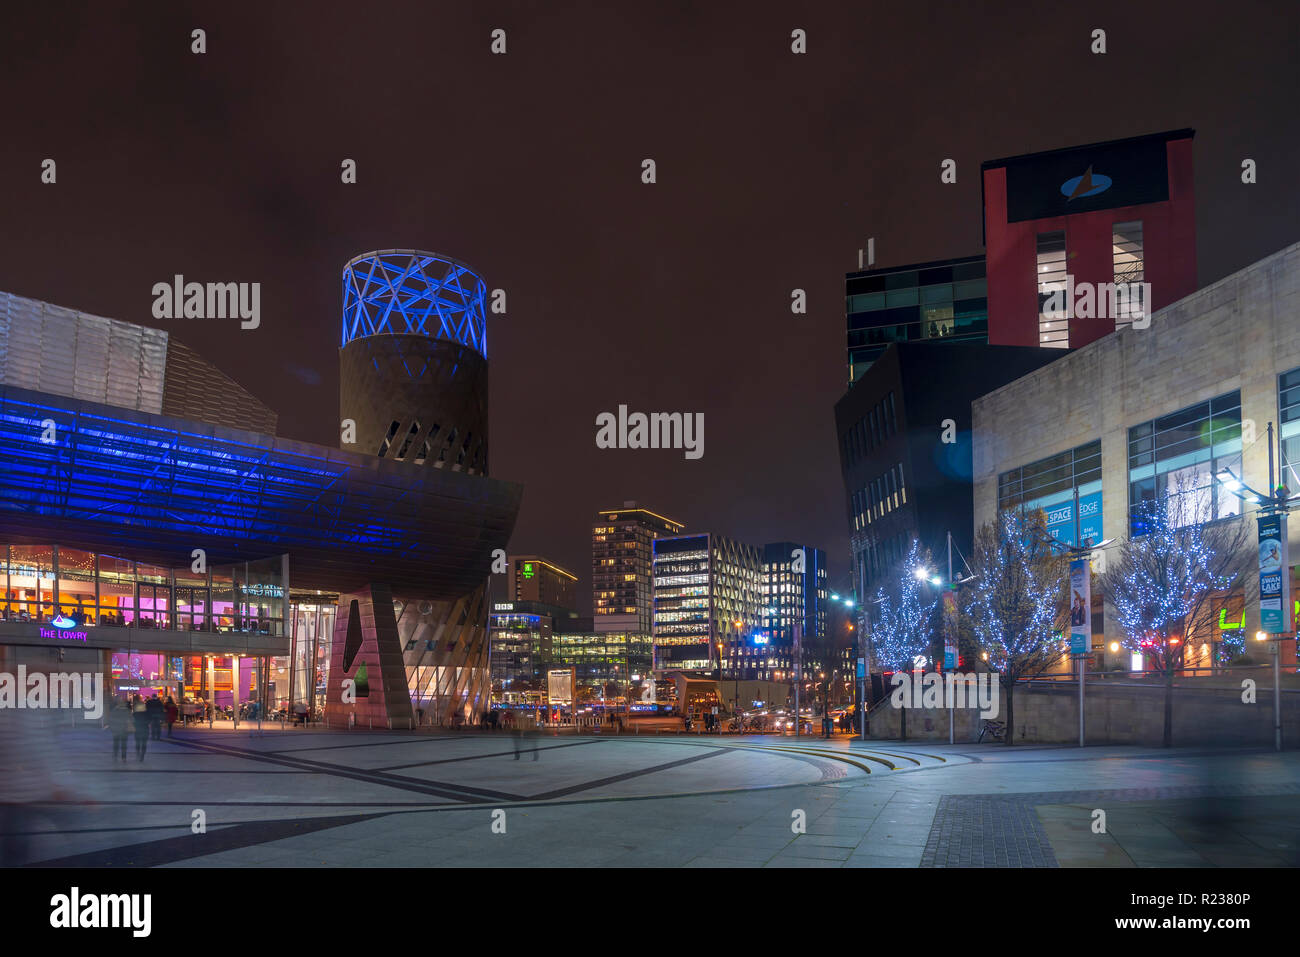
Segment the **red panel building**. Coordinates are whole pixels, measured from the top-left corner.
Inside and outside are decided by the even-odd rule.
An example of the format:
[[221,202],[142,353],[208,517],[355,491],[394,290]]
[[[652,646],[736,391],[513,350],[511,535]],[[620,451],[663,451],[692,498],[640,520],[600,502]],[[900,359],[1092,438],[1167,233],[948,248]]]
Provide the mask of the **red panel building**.
[[1141,327],[1151,312],[1194,292],[1197,286],[1193,168],[1193,130],[1185,129],[985,162],[981,164],[990,344],[1076,348],[1129,324]]

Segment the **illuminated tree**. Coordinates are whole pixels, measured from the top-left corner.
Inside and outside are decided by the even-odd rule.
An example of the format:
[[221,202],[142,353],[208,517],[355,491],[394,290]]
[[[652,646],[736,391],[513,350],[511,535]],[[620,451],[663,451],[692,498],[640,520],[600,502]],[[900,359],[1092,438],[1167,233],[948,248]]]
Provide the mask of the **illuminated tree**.
[[1103,592],[1114,607],[1126,650],[1144,655],[1165,678],[1163,746],[1172,746],[1172,693],[1174,673],[1183,667],[1187,642],[1214,626],[1212,596],[1235,587],[1246,575],[1251,536],[1249,524],[1236,516],[1212,522],[1196,521],[1205,512],[1194,491],[1177,489],[1168,497],[1149,502],[1134,511],[1135,526],[1142,530],[1125,541],[1101,578]]
[[930,652],[934,635],[933,620],[937,599],[925,604],[923,589],[931,588],[916,576],[926,565],[919,551],[919,544],[914,540],[896,581],[878,590],[870,612],[870,635],[873,654],[878,665],[886,669],[912,670],[914,657]]
[[1007,704],[1005,744],[1014,743],[1014,699],[1012,691],[1016,681],[1043,673],[1061,659],[1059,629],[1068,607],[1068,560],[1047,536],[1045,513],[1008,510],[1000,514],[997,525],[985,524],[976,534],[971,567],[975,580],[966,608],[977,642],[986,650],[989,667],[998,672],[1005,687]]

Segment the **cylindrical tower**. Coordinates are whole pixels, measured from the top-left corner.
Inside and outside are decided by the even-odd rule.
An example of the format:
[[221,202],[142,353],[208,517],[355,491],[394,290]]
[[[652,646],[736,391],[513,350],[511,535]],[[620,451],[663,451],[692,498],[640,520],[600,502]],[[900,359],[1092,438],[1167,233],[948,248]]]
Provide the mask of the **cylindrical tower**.
[[486,475],[488,458],[488,377],[486,353],[485,283],[470,267],[451,258],[420,250],[371,251],[349,261],[343,271],[343,323],[340,356],[340,418],[354,422],[354,444],[341,443],[345,449],[425,466]]

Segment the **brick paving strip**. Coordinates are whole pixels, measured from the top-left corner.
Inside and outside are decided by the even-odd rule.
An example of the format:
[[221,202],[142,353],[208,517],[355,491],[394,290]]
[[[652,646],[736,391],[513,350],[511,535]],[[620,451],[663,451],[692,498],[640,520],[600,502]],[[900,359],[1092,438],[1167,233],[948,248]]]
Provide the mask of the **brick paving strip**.
[[1263,786],[1237,785],[1176,786],[1102,790],[1084,790],[1007,794],[944,795],[940,799],[919,867],[1059,867],[1058,862],[1035,808],[1041,805],[1063,805],[1155,801],[1213,797],[1275,796],[1300,793],[1300,783]]

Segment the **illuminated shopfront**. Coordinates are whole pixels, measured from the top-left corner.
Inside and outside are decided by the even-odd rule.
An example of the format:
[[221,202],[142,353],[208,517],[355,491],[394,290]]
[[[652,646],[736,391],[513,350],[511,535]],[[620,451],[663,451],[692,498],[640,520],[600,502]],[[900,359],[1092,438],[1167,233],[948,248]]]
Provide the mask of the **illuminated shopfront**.
[[207,568],[202,574],[186,569],[170,569],[57,545],[0,544],[0,585],[5,599],[0,604],[0,621],[47,623],[66,622],[69,627],[131,627],[146,630],[172,630],[220,634],[243,632],[272,636],[284,636],[284,561],[279,556],[259,561]]

